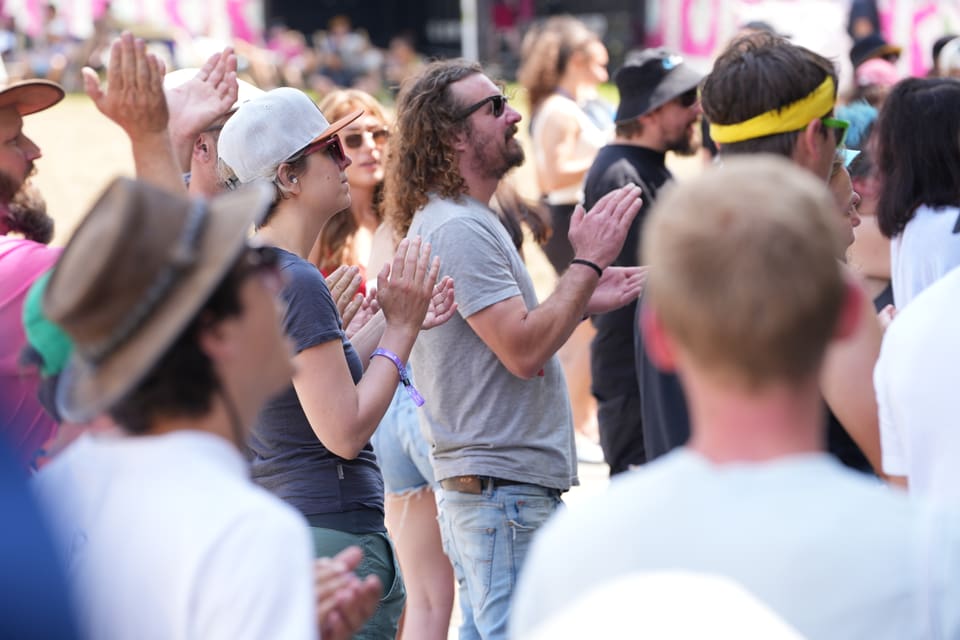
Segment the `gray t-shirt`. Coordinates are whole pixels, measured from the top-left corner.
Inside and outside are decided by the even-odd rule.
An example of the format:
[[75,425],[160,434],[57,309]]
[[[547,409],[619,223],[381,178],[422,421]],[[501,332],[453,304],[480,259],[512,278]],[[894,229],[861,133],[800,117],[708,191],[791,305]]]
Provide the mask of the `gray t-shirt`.
[[528,309],[538,306],[534,286],[520,256],[494,212],[478,201],[465,196],[457,203],[432,195],[428,204],[415,215],[408,236],[419,235],[432,244],[433,253],[441,258],[441,275],[453,277],[459,313],[442,326],[421,333],[411,355],[417,383],[426,401],[421,418],[434,445],[433,454],[437,480],[468,474],[486,475],[564,490],[578,483],[571,411],[562,370],[556,355],[550,358],[541,374],[528,381],[512,375],[466,322],[466,318],[494,304],[521,295]]

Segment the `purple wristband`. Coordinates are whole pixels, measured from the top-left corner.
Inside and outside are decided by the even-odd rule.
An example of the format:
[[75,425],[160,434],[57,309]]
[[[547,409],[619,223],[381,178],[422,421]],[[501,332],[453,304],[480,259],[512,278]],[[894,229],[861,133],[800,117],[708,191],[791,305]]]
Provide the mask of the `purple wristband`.
[[371,359],[376,356],[381,356],[391,360],[396,367],[402,384],[406,389],[414,403],[419,407],[423,405],[425,401],[412,383],[404,365],[400,358],[394,353],[386,349],[378,348],[371,354]]

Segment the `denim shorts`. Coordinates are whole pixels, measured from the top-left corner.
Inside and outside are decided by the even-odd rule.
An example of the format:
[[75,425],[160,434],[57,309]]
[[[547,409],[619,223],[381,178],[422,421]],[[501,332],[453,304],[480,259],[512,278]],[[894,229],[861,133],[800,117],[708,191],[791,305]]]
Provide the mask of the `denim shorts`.
[[559,490],[528,484],[495,486],[486,486],[479,495],[443,490],[437,492],[438,516],[444,549],[453,566],[458,585],[462,618],[459,639],[506,638],[512,592],[536,531],[545,524],[562,503]]
[[395,550],[388,536],[384,533],[353,534],[325,528],[310,527],[316,557],[332,557],[347,547],[354,545],[361,547],[363,557],[355,572],[358,577],[363,578],[371,573],[378,576],[383,586],[383,594],[375,612],[354,638],[365,640],[391,640],[395,638],[406,598],[405,588]]
[[399,385],[385,415],[376,430],[371,440],[384,480],[385,491],[389,494],[403,494],[436,484],[430,458],[430,445],[421,431],[416,406],[403,386]]

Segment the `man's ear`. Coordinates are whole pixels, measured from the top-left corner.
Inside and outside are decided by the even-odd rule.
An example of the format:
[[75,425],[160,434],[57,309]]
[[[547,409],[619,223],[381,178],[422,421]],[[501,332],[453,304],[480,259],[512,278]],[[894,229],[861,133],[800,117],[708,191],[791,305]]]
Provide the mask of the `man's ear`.
[[201,350],[215,363],[222,362],[229,359],[235,347],[234,343],[231,339],[229,323],[222,320],[218,321],[211,321],[204,319],[201,323],[201,327],[197,333],[197,342]]
[[192,153],[193,159],[199,163],[207,164],[212,159],[216,163],[216,150],[212,148],[205,136],[202,134],[195,139],[192,149]]
[[675,347],[671,338],[656,313],[648,305],[643,304],[641,308],[640,322],[644,346],[648,357],[657,368],[669,372],[675,371],[676,365]]
[[465,127],[454,136],[453,146],[454,150],[461,154],[467,151],[469,144],[469,130]]
[[816,171],[818,167],[819,152],[820,144],[824,144],[822,126],[820,119],[814,119],[798,134],[794,151],[793,158],[796,163],[805,168],[812,171]]

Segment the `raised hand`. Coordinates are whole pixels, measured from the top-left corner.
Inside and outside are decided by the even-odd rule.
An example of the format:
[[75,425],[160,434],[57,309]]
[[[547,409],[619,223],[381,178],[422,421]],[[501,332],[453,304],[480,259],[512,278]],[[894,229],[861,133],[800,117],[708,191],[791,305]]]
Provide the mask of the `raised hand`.
[[434,294],[430,301],[430,305],[421,328],[427,330],[431,329],[444,323],[451,318],[458,308],[454,298],[454,280],[449,276],[445,276],[434,288]]
[[200,134],[218,123],[234,105],[238,97],[237,58],[232,48],[228,47],[222,51],[212,55],[198,71],[194,77],[179,85],[165,91],[170,114],[169,130],[174,144],[178,160],[185,171],[189,165],[189,156],[193,143]]
[[95,71],[87,66],[82,70],[85,90],[100,112],[120,126],[130,139],[137,178],[176,193],[185,193],[185,187],[182,177],[182,169],[175,157],[167,129],[169,114],[162,86],[165,66],[159,58],[146,52],[144,41],[133,37],[128,31],[111,45],[110,61],[107,70],[107,85],[102,86]]
[[349,325],[360,308],[364,300],[364,296],[358,293],[362,280],[357,267],[353,266],[341,265],[324,279],[330,290],[338,311],[341,316],[344,328]]
[[571,218],[568,236],[576,257],[593,263],[604,269],[610,265],[619,253],[631,224],[641,207],[640,188],[631,184],[612,191],[601,198],[589,212],[585,212],[582,206],[577,206]]
[[646,282],[649,266],[636,266],[632,267],[606,267],[587,305],[586,314],[591,315],[608,312],[619,308],[637,299],[642,292]]
[[434,290],[439,273],[439,258],[430,259],[431,249],[429,243],[423,244],[419,237],[401,240],[395,253],[393,263],[385,265],[378,275],[378,300],[388,325],[402,327],[412,333],[419,332],[435,292]]
[[102,114],[119,125],[134,143],[143,138],[160,134],[165,135],[168,123],[168,109],[162,86],[162,81],[165,71],[164,63],[154,55],[146,52],[144,41],[133,37],[129,32],[125,32],[111,46],[110,61],[107,70],[107,85],[102,87],[95,71],[87,66],[82,70],[85,90]]
[[359,547],[353,546],[345,549],[333,558],[320,558],[315,561],[315,573],[316,611],[320,636],[326,640],[347,640],[357,633],[376,610],[383,589],[376,575],[369,575],[361,581],[354,573],[362,558],[362,552]]
[[349,323],[345,323],[345,333],[348,339],[352,339],[379,311],[379,304],[376,297],[376,290],[373,289],[369,291],[367,296],[363,298],[359,308]]

